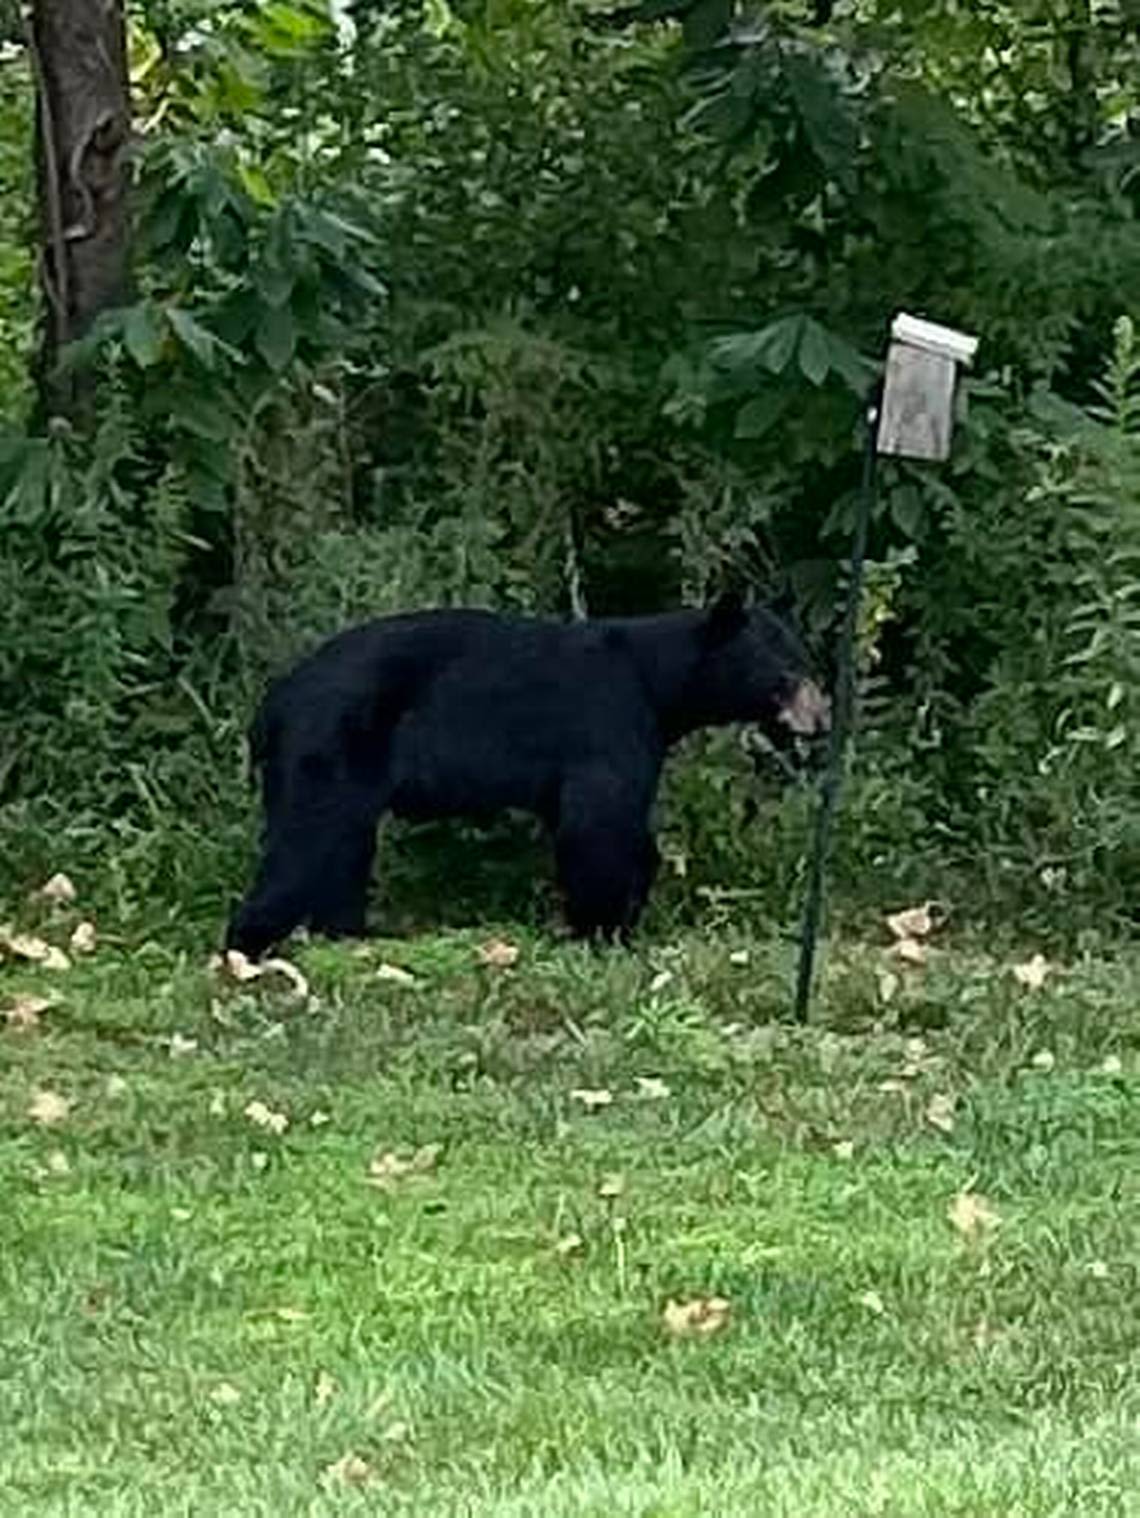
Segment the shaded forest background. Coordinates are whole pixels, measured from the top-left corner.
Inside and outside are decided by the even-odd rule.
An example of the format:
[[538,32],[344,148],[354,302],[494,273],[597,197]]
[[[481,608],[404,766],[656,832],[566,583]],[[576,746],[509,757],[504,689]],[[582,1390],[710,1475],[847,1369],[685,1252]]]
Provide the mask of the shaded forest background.
[[[648,0],[621,10],[589,0],[426,0],[420,3],[150,0],[105,12],[129,72],[129,103],[111,44],[93,82],[60,73],[45,4],[0,20],[0,858],[0,896],[14,896],[47,867],[86,871],[124,926],[216,923],[240,881],[253,830],[241,735],[265,675],[345,621],[408,606],[467,603],[555,611],[636,612],[703,598],[727,581],[794,595],[802,622],[825,657],[844,587],[863,403],[899,308],[958,326],[983,339],[949,466],[884,465],[861,638],[861,725],[837,860],[840,907],[856,913],[923,892],[965,914],[1037,925],[1070,942],[1128,928],[1140,893],[1140,8],[1133,0],[1023,0],[963,7],[950,0],[783,0],[746,10],[728,0]],[[657,912],[787,919],[795,908],[810,795],[754,768],[735,733],[690,743],[662,802],[668,878]],[[472,852],[458,830],[416,830],[386,855],[387,891],[409,911],[531,910],[515,831],[494,831]],[[71,130],[74,149],[45,156],[45,141]],[[453,899],[437,905],[445,865]]]

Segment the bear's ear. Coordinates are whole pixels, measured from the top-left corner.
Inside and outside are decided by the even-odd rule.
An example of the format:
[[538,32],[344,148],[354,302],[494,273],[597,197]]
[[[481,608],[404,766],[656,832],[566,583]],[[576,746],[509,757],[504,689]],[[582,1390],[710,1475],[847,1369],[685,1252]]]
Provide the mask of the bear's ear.
[[748,614],[742,593],[738,590],[729,590],[722,593],[709,609],[706,615],[704,627],[705,636],[710,643],[716,644],[726,641],[741,632],[747,624]]

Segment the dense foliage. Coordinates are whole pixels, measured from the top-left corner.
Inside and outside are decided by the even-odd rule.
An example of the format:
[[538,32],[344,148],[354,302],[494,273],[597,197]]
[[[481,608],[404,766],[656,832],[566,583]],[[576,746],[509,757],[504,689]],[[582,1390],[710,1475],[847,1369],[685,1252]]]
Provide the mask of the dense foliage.
[[[96,426],[33,425],[27,363],[35,338],[30,74],[19,47],[0,56],[0,387],[10,427],[0,446],[0,782],[14,886],[52,850],[101,860],[123,909],[151,890],[217,907],[247,823],[239,733],[263,674],[319,634],[377,609],[456,601],[578,611],[640,610],[700,597],[726,578],[795,591],[805,625],[826,649],[843,585],[864,402],[893,312],[907,308],[979,333],[983,345],[949,467],[884,466],[862,639],[863,722],[839,865],[854,900],[925,887],[981,909],[1010,899],[1066,928],[1126,920],[1140,889],[1140,291],[1140,46],[1135,5],[1048,0],[963,8],[950,0],[777,2],[748,17],[730,0],[651,0],[626,8],[548,0],[361,0],[329,9],[321,0],[149,0],[130,9],[139,166],[134,304],[103,317],[68,360],[98,375]],[[705,741],[674,776],[665,814],[675,897],[790,908],[803,840],[805,796],[760,792],[734,737]]]

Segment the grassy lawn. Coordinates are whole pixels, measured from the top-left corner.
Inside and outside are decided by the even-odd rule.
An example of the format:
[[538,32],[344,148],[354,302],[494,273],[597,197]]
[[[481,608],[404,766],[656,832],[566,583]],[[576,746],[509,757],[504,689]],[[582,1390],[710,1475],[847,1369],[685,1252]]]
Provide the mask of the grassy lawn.
[[[876,943],[834,949],[815,1025],[803,1031],[777,1025],[790,982],[790,948],[702,934],[604,957],[527,935],[512,966],[482,964],[479,936],[451,932],[353,950],[313,945],[296,953],[310,990],[301,1001],[283,979],[238,986],[166,947],[104,945],[67,971],[0,965],[0,1009],[27,992],[58,996],[33,1027],[0,1026],[0,1503],[3,1513],[500,1515],[504,1518],[911,1515],[1140,1515],[1140,955],[1059,966],[1039,988],[1020,986],[1006,958],[967,943],[932,951],[927,966],[895,970]],[[674,1304],[717,1297],[710,1334],[687,1333]]]

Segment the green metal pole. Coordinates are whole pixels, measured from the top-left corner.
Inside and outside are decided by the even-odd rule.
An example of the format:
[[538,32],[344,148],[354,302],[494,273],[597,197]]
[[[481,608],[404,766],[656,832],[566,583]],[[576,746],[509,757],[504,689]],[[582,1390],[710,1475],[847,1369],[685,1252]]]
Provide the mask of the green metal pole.
[[856,642],[862,593],[869,524],[875,500],[878,406],[873,404],[866,414],[866,441],[862,486],[857,510],[847,602],[838,645],[836,696],[827,766],[824,774],[809,864],[807,891],[802,928],[795,1005],[795,1018],[802,1023],[808,1018],[824,896],[826,869],[843,778],[847,743],[854,716],[856,679]]

